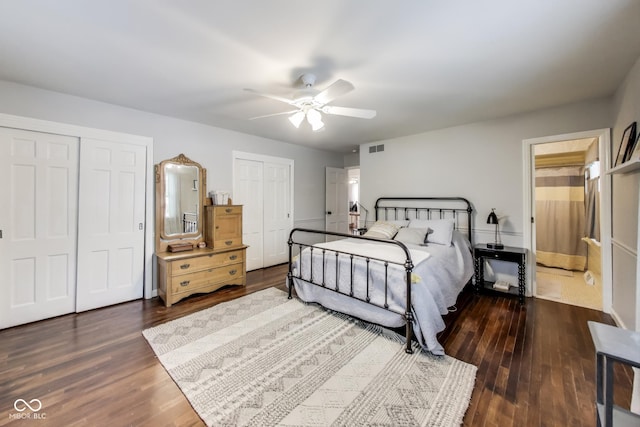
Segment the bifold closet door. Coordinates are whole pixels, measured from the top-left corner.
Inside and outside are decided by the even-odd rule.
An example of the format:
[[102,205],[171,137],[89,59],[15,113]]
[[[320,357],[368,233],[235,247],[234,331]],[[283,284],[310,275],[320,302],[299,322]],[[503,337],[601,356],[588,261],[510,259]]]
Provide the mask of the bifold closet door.
[[288,237],[293,225],[292,211],[291,178],[291,172],[292,168],[289,164],[258,160],[236,158],[234,162],[234,202],[243,205],[243,243],[248,245],[246,261],[248,271],[288,262]]
[[288,262],[288,238],[292,227],[291,208],[290,168],[288,164],[270,163],[264,162],[264,194],[268,196],[264,200],[264,266],[270,266]]
[[76,292],[77,213],[79,139],[73,137],[6,128],[0,128],[0,223],[0,294],[0,328],[4,328],[69,313],[75,312]]
[[77,312],[140,298],[143,294],[144,278],[144,256],[146,148],[140,145],[82,138],[80,168],[80,185],[77,292]]
[[248,246],[246,253],[246,267],[248,271],[258,269],[264,267],[264,251],[263,238],[264,234],[263,207],[264,200],[263,179],[263,162],[244,159],[236,159],[234,167],[235,172],[235,181],[233,198],[235,203],[243,204],[243,243]]

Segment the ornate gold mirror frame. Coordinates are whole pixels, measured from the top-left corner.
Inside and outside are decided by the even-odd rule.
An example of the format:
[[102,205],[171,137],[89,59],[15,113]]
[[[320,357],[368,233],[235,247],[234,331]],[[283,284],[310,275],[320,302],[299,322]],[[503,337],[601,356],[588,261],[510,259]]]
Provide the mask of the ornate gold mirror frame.
[[156,252],[166,252],[169,244],[183,242],[195,245],[204,240],[204,202],[206,194],[206,170],[199,164],[181,154],[176,157],[162,161],[155,166],[156,192]]

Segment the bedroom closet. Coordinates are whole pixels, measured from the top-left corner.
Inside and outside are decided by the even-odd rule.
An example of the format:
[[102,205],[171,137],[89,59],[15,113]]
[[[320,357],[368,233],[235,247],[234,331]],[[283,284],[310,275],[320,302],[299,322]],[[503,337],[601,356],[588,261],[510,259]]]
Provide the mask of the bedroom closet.
[[538,144],[534,146],[535,160],[535,186],[536,292],[537,297],[595,309],[602,310],[602,264],[600,252],[600,167],[597,138],[584,139]]
[[0,329],[60,315],[92,309],[142,297],[147,279],[150,286],[150,273],[145,270],[147,243],[152,241],[145,231],[146,211],[147,153],[151,143],[150,139],[0,114],[0,197],[7,202],[0,206],[0,269],[3,273],[0,289],[3,296],[0,303]]
[[[289,233],[293,226],[293,160],[250,153],[233,152],[233,184],[232,199],[234,204],[243,205],[243,242],[248,246],[246,254],[246,265],[247,271],[263,268],[287,262],[288,258],[288,242]],[[215,183],[211,188],[215,189]]]

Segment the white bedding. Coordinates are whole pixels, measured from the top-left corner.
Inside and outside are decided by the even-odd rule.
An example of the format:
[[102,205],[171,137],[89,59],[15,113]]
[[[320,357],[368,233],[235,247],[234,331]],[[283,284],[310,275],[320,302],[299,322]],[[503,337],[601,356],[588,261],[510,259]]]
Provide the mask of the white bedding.
[[[296,278],[302,263],[301,278],[308,280],[313,269],[313,281],[317,283],[324,283],[326,288],[335,289],[336,285],[335,254],[330,249],[403,262],[406,257],[403,250],[396,246],[355,239],[344,239],[317,245],[313,252],[313,268],[310,262],[311,252],[308,247],[294,260],[293,271],[296,293],[303,301],[319,303],[325,307],[368,321],[390,327],[403,327],[406,296],[406,275],[403,265],[388,264],[388,276],[389,292],[386,298],[390,310],[377,307]],[[438,356],[445,353],[436,336],[445,326],[442,316],[448,313],[448,308],[455,305],[457,296],[473,274],[473,261],[467,239],[455,230],[453,237],[453,246],[434,244],[423,246],[408,244],[414,266],[412,280],[412,310],[414,317],[413,327],[416,337],[423,348]],[[354,257],[352,265],[350,256],[341,254],[338,261],[339,292],[347,294],[351,293],[350,282],[353,274],[354,296],[365,299],[367,292],[367,266],[364,258]],[[383,263],[372,260],[369,264],[369,295],[371,302],[381,306],[385,303],[384,286],[385,268]],[[327,249],[324,256],[321,248]],[[323,258],[325,267],[323,276]]]

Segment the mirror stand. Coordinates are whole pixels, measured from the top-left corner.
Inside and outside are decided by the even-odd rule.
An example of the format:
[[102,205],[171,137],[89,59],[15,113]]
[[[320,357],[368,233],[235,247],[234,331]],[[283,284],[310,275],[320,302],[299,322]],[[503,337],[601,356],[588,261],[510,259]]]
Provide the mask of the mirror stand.
[[204,203],[206,199],[206,170],[197,163],[181,155],[161,162],[156,167],[156,227],[157,291],[167,307],[193,294],[211,292],[226,285],[246,285],[246,247],[242,242],[242,206],[227,205],[219,206],[206,206],[206,216]]

